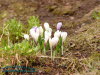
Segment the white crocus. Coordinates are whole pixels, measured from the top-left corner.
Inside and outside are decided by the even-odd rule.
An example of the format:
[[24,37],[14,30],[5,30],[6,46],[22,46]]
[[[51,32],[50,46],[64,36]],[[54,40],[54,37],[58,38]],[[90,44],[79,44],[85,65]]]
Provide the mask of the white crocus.
[[46,35],[50,37],[49,38],[51,37],[52,33],[47,31],[45,31],[45,37]]
[[59,41],[58,37],[54,37],[51,39],[50,37],[49,42],[49,43],[51,51],[51,57],[53,60],[53,52],[52,48],[57,45],[58,41]]
[[58,37],[58,39],[61,35],[61,31],[58,30],[54,33],[54,37]]
[[63,44],[66,39],[67,35],[68,35],[67,32],[61,32],[62,44],[62,56],[63,54]]
[[64,42],[65,41],[68,34],[66,33],[68,32],[61,32],[62,42]]
[[40,31],[38,27],[35,32],[36,33],[40,35]]
[[30,28],[30,33],[31,37],[34,37],[35,30],[32,28],[31,30]]
[[51,39],[51,32],[45,31],[45,35],[44,39],[45,41],[45,45],[48,41],[50,37]]
[[24,34],[24,39],[29,40],[29,35],[28,34]]
[[41,25],[39,28],[39,32],[42,37],[43,34],[43,29]]
[[52,38],[53,42],[53,46],[56,46],[59,40],[59,38],[58,37],[54,37]]
[[37,42],[39,37],[39,28],[36,29],[36,31],[33,27],[31,30],[30,28],[30,33],[31,37],[36,41],[34,42]]
[[49,28],[49,23],[45,22],[44,25],[45,30],[48,30]]
[[52,33],[52,29],[51,28],[48,28],[48,30],[45,30]]
[[34,38],[34,39],[37,43],[39,37],[39,33],[35,33]]
[[44,40],[45,40],[45,44],[48,42],[49,38],[48,34],[47,36],[46,34]]

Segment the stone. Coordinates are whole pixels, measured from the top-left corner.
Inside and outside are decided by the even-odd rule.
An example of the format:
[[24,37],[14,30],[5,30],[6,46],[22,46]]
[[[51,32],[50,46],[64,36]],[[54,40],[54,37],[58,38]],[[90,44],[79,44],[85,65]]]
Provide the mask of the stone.
[[74,11],[71,5],[67,5],[69,6],[62,6],[55,9],[52,13],[55,15],[62,15],[73,14],[74,12]]

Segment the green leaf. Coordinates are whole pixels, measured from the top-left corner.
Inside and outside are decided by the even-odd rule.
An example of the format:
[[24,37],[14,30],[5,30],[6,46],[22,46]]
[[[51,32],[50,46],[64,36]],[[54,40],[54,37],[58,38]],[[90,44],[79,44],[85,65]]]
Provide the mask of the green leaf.
[[30,28],[32,28],[34,26],[40,26],[40,22],[38,17],[34,16],[31,16],[28,21],[29,27]]
[[100,20],[100,11],[94,11],[92,15],[93,18],[98,20],[99,18]]
[[56,47],[56,49],[57,53],[61,53],[61,49],[62,43],[62,38],[60,36],[59,41]]

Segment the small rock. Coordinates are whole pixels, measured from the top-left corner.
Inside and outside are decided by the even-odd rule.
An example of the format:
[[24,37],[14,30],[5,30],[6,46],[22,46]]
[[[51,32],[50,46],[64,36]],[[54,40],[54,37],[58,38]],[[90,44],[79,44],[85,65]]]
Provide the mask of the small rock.
[[73,9],[71,5],[67,5],[69,6],[64,6],[56,8],[53,12],[53,14],[58,15],[63,15],[70,14],[74,13],[75,10]]
[[84,26],[86,24],[84,23],[81,25]]
[[74,20],[74,17],[70,17],[71,20]]
[[51,5],[53,6],[49,6],[47,7],[48,11],[52,12],[56,7],[57,9],[57,6],[55,5]]

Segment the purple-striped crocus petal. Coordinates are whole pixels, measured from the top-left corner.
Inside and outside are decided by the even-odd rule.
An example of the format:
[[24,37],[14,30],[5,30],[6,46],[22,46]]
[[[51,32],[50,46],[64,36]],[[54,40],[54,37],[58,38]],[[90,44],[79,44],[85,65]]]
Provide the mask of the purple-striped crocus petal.
[[38,27],[34,27],[32,28],[36,33],[36,31]]
[[58,22],[57,25],[57,30],[61,30],[60,29],[62,26],[62,22]]

